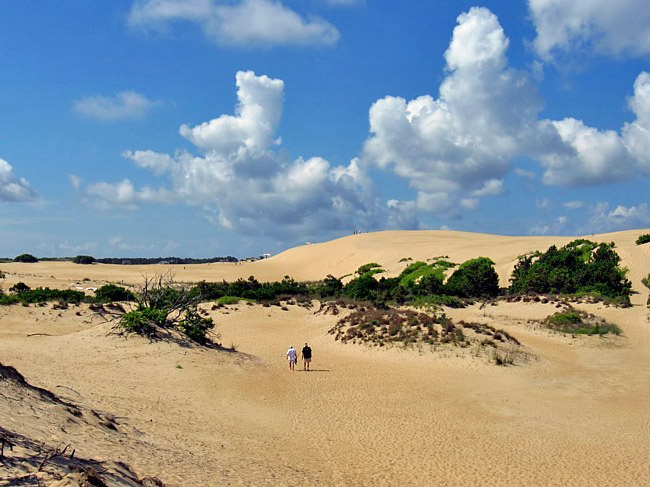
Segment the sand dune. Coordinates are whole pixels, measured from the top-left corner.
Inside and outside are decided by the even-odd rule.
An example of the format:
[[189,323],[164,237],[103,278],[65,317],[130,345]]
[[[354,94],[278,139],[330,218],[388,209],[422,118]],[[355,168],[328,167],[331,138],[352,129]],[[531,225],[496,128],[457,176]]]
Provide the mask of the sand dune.
[[[56,392],[61,398],[115,418],[121,435],[97,434],[79,427],[64,434],[38,422],[46,414],[37,409],[38,420],[9,408],[0,395],[0,426],[15,425],[41,441],[70,443],[91,459],[127,462],[138,474],[160,477],[167,485],[453,485],[650,485],[650,324],[646,289],[639,280],[650,272],[650,245],[636,246],[634,241],[645,230],[593,236],[594,241],[615,241],[636,291],[631,308],[622,309],[593,304],[579,306],[621,326],[624,337],[566,337],[542,329],[534,322],[556,311],[551,303],[510,303],[445,311],[453,318],[487,322],[516,335],[530,354],[530,360],[511,367],[497,367],[481,357],[451,349],[432,352],[395,348],[381,350],[337,342],[326,332],[339,318],[292,304],[286,308],[239,305],[210,311],[225,346],[235,345],[236,353],[110,335],[111,325],[83,305],[65,310],[33,306],[0,307],[0,362],[16,367],[34,385]],[[278,279],[287,274],[297,279],[319,279],[330,273],[341,277],[368,262],[379,262],[392,276],[402,270],[405,256],[418,260],[444,255],[456,263],[482,254],[495,260],[503,284],[518,255],[571,241],[566,237],[503,237],[452,232],[385,232],[350,236],[330,242],[291,249],[263,262],[172,267],[178,279],[186,281],[229,279],[254,275],[262,280]],[[0,265],[9,275],[4,287],[15,281],[61,287],[112,281],[138,283],[142,274],[169,268],[40,263]],[[314,350],[314,372],[289,372],[283,355],[289,345],[301,346],[307,340]],[[0,480],[9,474],[0,462]]]

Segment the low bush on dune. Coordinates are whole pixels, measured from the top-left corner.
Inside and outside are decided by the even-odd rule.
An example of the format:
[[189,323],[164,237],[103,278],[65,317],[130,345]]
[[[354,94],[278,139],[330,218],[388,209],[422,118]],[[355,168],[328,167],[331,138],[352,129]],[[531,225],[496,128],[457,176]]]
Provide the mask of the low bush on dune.
[[362,344],[378,347],[394,346],[411,347],[429,347],[433,350],[448,347],[473,350],[476,356],[482,355],[500,366],[514,363],[515,358],[524,357],[519,340],[505,331],[497,329],[487,324],[475,323],[461,321],[457,324],[443,314],[431,314],[402,309],[378,309],[366,306],[358,306],[348,315],[340,319],[336,325],[328,331],[335,339],[343,343]]
[[202,295],[194,293],[192,288],[177,285],[170,274],[150,278],[145,278],[144,283],[133,296],[137,304],[135,308],[123,314],[118,321],[117,328],[126,333],[134,333],[153,338],[158,338],[176,332],[197,343],[205,344],[209,341],[208,334],[215,326],[211,318],[202,316],[197,306],[203,299]]
[[283,297],[289,297],[304,296],[316,294],[316,290],[311,290],[306,283],[301,283],[297,282],[289,276],[285,276],[282,281],[272,282],[259,282],[253,275],[246,279],[241,279],[231,282],[211,282],[201,281],[191,288],[190,295],[199,297],[204,301],[215,301],[221,298],[229,296],[236,296],[241,298],[258,302],[265,302],[277,300]]
[[591,314],[571,308],[569,310],[556,313],[549,317],[545,321],[545,325],[552,330],[568,334],[594,335],[598,335],[602,336],[608,334],[620,335],[622,331],[617,325],[609,323]]
[[626,277],[627,269],[619,267],[620,257],[614,249],[614,244],[596,243],[582,239],[578,239],[561,248],[552,246],[544,253],[538,252],[520,257],[511,276],[509,294],[523,294],[532,293],[541,294],[590,295],[600,299],[608,298],[615,302],[629,305],[629,297],[631,290],[631,283]]
[[25,304],[43,303],[48,302],[55,301],[68,304],[69,303],[77,304],[82,302],[87,299],[85,295],[82,291],[69,290],[51,289],[46,287],[32,288],[21,282],[18,282],[8,290],[13,294],[7,295],[3,295],[0,299],[0,304],[7,305],[20,303]]
[[640,236],[639,236],[636,241],[636,245],[641,245],[650,242],[650,234],[645,234]]
[[[649,289],[650,289],[650,273],[646,278],[642,279],[642,283]],[[647,301],[647,305],[650,306],[650,296],[649,296]]]
[[494,263],[489,259],[482,257],[462,263],[451,275],[445,284],[445,274],[457,265],[441,258],[434,258],[432,262],[417,261],[408,264],[399,276],[390,278],[383,277],[376,279],[378,265],[374,263],[359,267],[354,278],[344,286],[341,282],[335,289],[330,282],[329,288],[336,290],[327,295],[321,292],[321,297],[334,297],[345,296],[355,300],[372,302],[376,307],[385,308],[390,305],[402,305],[407,304],[427,307],[438,304],[446,304],[456,307],[464,306],[462,299],[493,297],[499,293],[498,277],[493,267]]
[[230,305],[234,305],[238,304],[242,301],[252,302],[252,300],[250,300],[236,296],[223,296],[215,300],[216,304],[224,306]]
[[107,284],[102,286],[95,291],[95,301],[103,303],[126,301],[133,301],[135,298],[133,292],[123,287],[113,284]]

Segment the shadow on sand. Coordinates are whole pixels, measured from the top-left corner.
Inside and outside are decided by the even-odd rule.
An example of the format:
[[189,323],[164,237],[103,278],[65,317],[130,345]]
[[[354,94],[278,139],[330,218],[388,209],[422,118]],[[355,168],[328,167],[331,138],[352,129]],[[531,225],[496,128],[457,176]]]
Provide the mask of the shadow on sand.
[[328,369],[312,369],[308,370],[296,369],[297,372],[330,372],[330,370]]

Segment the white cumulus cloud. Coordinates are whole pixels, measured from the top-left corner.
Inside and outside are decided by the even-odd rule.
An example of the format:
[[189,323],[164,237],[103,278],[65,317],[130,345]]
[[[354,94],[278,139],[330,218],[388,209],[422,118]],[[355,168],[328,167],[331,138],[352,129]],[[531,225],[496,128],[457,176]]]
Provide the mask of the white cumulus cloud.
[[130,26],[147,30],[164,30],[171,22],[178,21],[194,22],[200,26],[207,37],[221,45],[330,45],[336,43],[341,35],[336,28],[323,19],[313,16],[306,19],[277,0],[250,0],[228,1],[204,0],[140,0],[135,2],[130,12],[128,20]]
[[585,51],[611,56],[644,56],[650,54],[650,10],[647,0],[619,0],[615,1],[587,0],[572,1],[562,0],[528,0],[529,8],[537,33],[533,43],[536,51],[543,59],[550,60],[558,54],[571,54],[577,51],[581,53]]
[[143,95],[133,91],[121,91],[112,96],[90,96],[84,97],[74,102],[74,110],[79,114],[88,118],[104,121],[111,121],[127,119],[140,119],[145,117],[148,112],[156,103]]
[[[440,211],[459,205],[463,199],[484,197],[506,193],[504,178],[512,169],[512,162],[520,156],[538,162],[543,169],[542,182],[547,185],[568,186],[604,184],[628,179],[650,172],[650,73],[642,72],[636,79],[633,96],[627,102],[636,119],[615,130],[600,130],[570,116],[561,120],[543,119],[539,116],[543,103],[531,76],[509,67],[506,53],[509,42],[496,16],[486,8],[475,7],[459,16],[449,47],[446,52],[447,70],[437,98],[425,94],[410,101],[390,95],[375,102],[369,111],[370,135],[364,146],[363,160],[405,178],[418,193],[415,199],[419,210]],[[535,173],[514,167],[514,172],[523,178],[534,179]]]
[[641,172],[650,173],[650,73],[642,72],[637,78],[634,85],[634,94],[629,100],[629,105],[636,117],[634,121],[624,125],[619,132],[612,130],[601,130],[587,126],[582,121],[572,118],[568,118],[558,121],[545,120],[540,122],[540,131],[550,142],[538,156],[544,168],[543,181],[548,184],[568,186],[598,184],[628,179]]
[[167,179],[169,187],[155,190],[146,188],[138,189],[127,179],[117,183],[97,183],[87,188],[87,195],[105,206],[118,205],[129,207],[144,202],[158,202],[175,201],[197,206],[205,210],[210,220],[228,228],[253,234],[294,235],[353,228],[373,228],[387,220],[397,225],[414,225],[413,219],[403,216],[398,208],[383,208],[374,198],[371,183],[356,158],[346,166],[332,167],[327,160],[317,157],[287,161],[276,152],[278,138],[275,133],[281,116],[284,85],[282,81],[248,71],[236,74],[238,103],[234,115],[225,114],[194,127],[183,125],[179,132],[198,148],[200,155],[183,152],[172,156],[148,150],[127,151],[123,154],[137,165]]
[[374,103],[369,114],[371,135],[364,147],[364,159],[383,168],[389,168],[398,175],[409,180],[411,186],[419,192],[420,207],[430,199],[434,209],[440,206],[438,195],[442,192],[447,193],[452,203],[467,196],[486,196],[503,193],[503,178],[510,169],[510,161],[520,150],[523,144],[535,135],[538,114],[542,105],[534,86],[526,74],[508,67],[505,54],[509,43],[495,15],[487,9],[475,7],[460,15],[449,47],[445,54],[449,73],[440,86],[438,99],[427,95],[408,101],[398,97],[386,97]]
[[24,202],[31,201],[36,199],[36,194],[27,181],[23,178],[16,178],[13,172],[13,167],[6,161],[0,158],[0,202]]

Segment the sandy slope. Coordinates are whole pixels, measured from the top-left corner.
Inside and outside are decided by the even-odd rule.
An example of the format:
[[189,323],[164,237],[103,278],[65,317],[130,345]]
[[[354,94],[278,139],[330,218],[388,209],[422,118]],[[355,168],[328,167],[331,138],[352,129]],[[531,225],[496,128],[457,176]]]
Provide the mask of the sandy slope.
[[[556,311],[552,305],[513,303],[446,311],[455,318],[488,322],[517,336],[534,358],[512,368],[495,367],[482,358],[450,350],[436,353],[397,349],[379,350],[337,343],[326,333],[338,318],[294,305],[287,308],[239,305],[225,310],[210,310],[225,346],[236,345],[234,353],[108,335],[111,327],[83,306],[53,311],[52,306],[0,308],[0,362],[15,366],[29,381],[89,408],[108,412],[146,448],[124,437],[125,446],[79,433],[77,440],[85,456],[125,461],[143,475],[154,475],[173,485],[421,485],[650,485],[650,323],[645,303],[648,293],[639,280],[650,271],[650,246],[634,246],[637,231],[592,237],[596,240],[615,241],[637,291],[632,308],[619,309],[593,305],[581,306],[621,326],[624,338],[570,338],[546,332],[531,322]],[[421,259],[444,255],[457,262],[484,254],[494,259],[504,281],[517,255],[569,239],[504,237],[443,232],[385,232],[356,235],[330,242],[293,249],[264,262],[236,265],[176,266],[176,276],[188,281],[254,275],[261,279],[274,279],[289,274],[300,280],[349,273],[362,264],[375,260],[393,274],[403,269],[402,257]],[[93,282],[138,280],[140,270],[115,266],[38,265],[3,265],[11,281],[72,284],[88,276]],[[314,372],[289,372],[283,356],[289,343],[299,347],[308,340],[315,353]],[[9,420],[0,411],[0,425]]]

